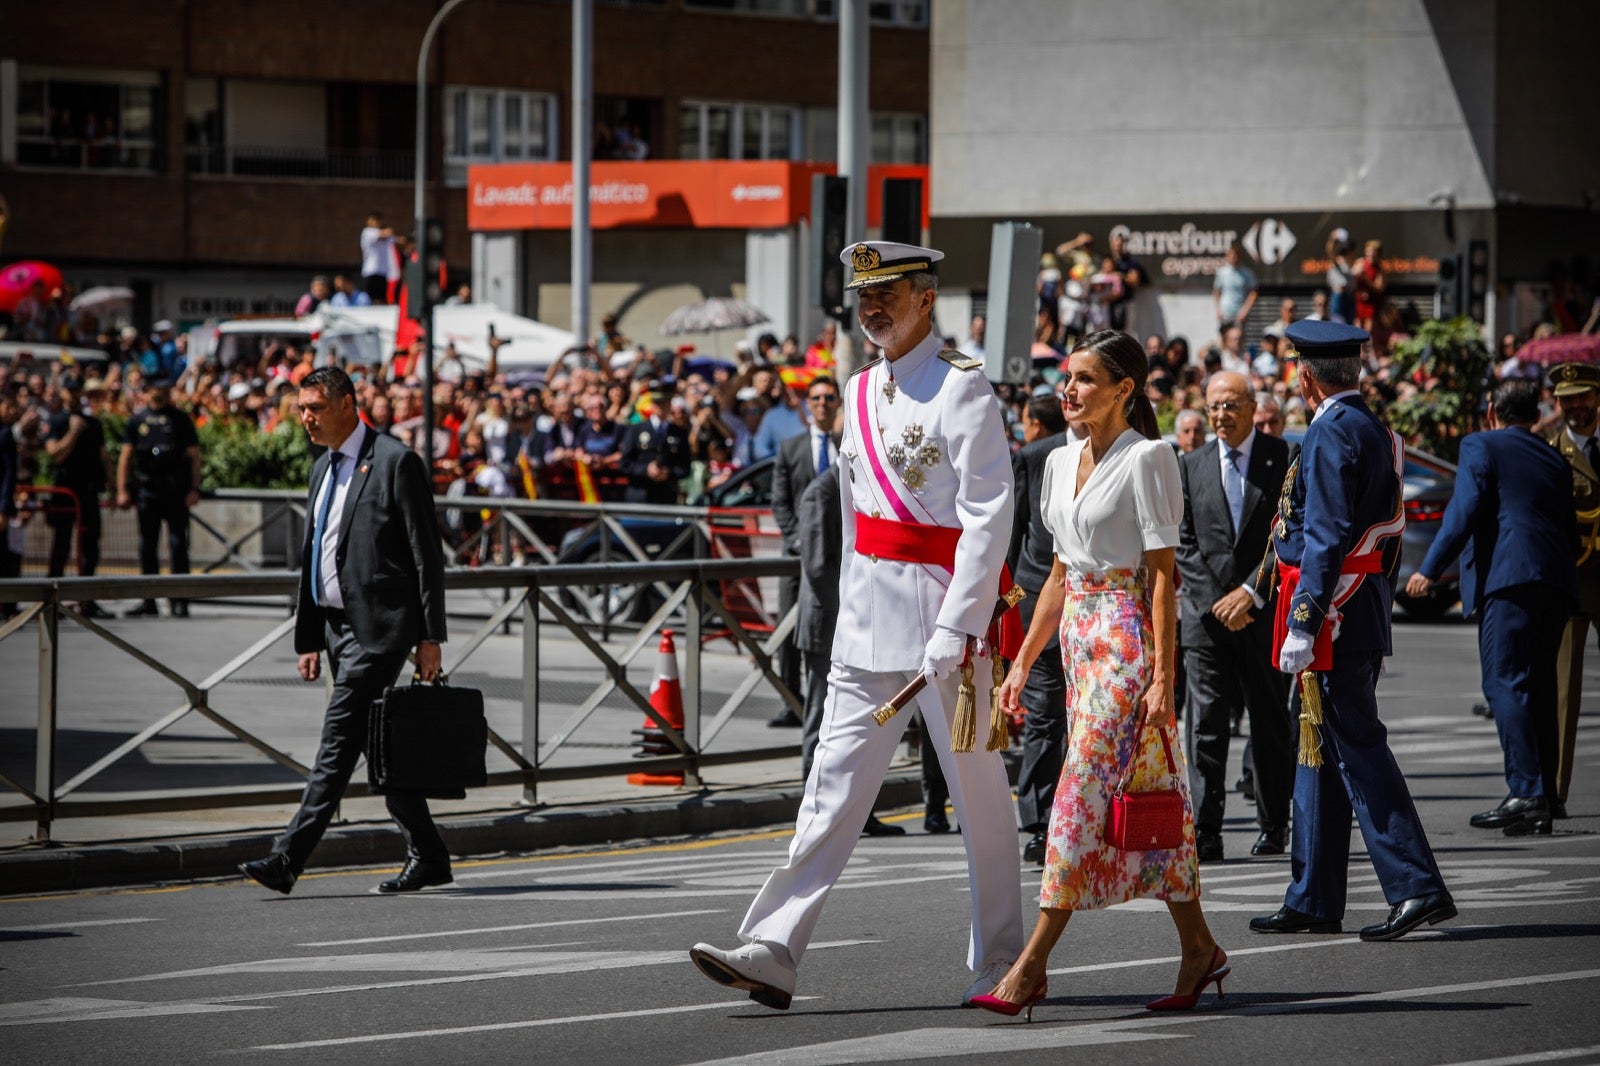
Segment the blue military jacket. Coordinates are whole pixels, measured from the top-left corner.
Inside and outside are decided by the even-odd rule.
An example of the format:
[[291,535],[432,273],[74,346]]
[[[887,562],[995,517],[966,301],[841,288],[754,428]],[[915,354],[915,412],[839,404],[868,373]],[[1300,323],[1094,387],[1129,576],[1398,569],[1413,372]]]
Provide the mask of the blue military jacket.
[[[1275,529],[1273,543],[1280,562],[1301,569],[1299,586],[1288,606],[1290,629],[1316,638],[1332,606],[1344,561],[1371,528],[1395,522],[1401,503],[1402,484],[1395,470],[1393,439],[1388,429],[1354,392],[1325,401],[1304,436],[1297,470]],[[1341,620],[1334,646],[1336,654],[1391,653],[1392,561],[1397,559],[1400,523],[1394,533],[1383,540],[1386,564],[1380,573],[1368,574],[1340,609]]]

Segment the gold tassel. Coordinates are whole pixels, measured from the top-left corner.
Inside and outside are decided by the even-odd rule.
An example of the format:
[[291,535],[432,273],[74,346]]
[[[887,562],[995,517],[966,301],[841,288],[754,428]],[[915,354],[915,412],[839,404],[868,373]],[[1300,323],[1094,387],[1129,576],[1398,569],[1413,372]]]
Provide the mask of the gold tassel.
[[970,654],[960,668],[961,676],[954,723],[952,727],[951,750],[957,753],[965,753],[974,751],[976,730],[975,691],[973,683],[973,666]]
[[989,734],[986,746],[987,751],[1005,751],[1010,745],[1010,737],[1007,720],[1002,710],[1000,694],[1005,677],[1005,671],[998,652],[992,649],[991,667],[992,676],[991,701],[991,713],[989,727]]
[[1312,768],[1319,768],[1323,761],[1318,727],[1323,723],[1323,714],[1319,685],[1315,672],[1306,669],[1300,676],[1302,710],[1299,718],[1300,730],[1300,740],[1299,763]]

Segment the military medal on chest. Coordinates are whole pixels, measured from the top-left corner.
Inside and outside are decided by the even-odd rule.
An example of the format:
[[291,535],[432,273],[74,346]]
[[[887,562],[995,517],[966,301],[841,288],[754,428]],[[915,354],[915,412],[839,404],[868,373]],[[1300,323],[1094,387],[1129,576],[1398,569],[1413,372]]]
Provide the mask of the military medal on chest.
[[941,459],[941,452],[934,440],[927,438],[924,427],[917,423],[910,423],[902,429],[900,442],[887,446],[885,453],[890,462],[899,472],[906,485],[914,491],[921,488],[927,481],[927,471],[938,464]]
[[881,390],[886,397],[889,403],[892,404],[897,393],[897,384],[891,376],[887,376]]

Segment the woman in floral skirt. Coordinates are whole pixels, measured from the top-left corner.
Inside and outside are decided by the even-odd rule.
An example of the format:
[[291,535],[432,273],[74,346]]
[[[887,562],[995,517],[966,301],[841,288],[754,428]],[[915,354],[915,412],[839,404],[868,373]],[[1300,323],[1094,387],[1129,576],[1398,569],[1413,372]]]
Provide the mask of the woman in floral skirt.
[[[976,997],[975,1005],[1012,1016],[1045,997],[1048,957],[1074,911],[1108,907],[1141,897],[1165,900],[1183,946],[1175,993],[1148,1004],[1154,1010],[1190,1009],[1207,985],[1228,975],[1227,956],[1215,942],[1202,914],[1193,818],[1175,723],[1173,685],[1175,642],[1174,554],[1184,503],[1176,452],[1161,439],[1145,389],[1148,361],[1138,341],[1123,332],[1105,330],[1088,335],[1070,355],[1061,397],[1067,422],[1087,435],[1054,452],[1047,461],[1041,496],[1042,513],[1055,541],[1055,566],[1039,597],[1028,636],[1000,691],[1003,708],[1013,714],[1029,670],[1057,624],[1068,683],[1068,747],[1052,810],[1038,924],[1021,956],[989,996]],[[1111,800],[1131,760],[1133,789],[1176,787],[1183,799],[1182,845],[1170,850],[1123,850],[1104,840]]]

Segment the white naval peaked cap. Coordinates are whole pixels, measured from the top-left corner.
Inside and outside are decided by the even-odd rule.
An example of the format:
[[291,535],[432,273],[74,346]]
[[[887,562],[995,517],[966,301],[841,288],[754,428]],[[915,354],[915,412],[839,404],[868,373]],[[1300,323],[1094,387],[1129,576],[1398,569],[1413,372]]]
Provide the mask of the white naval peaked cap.
[[936,264],[944,258],[944,253],[930,248],[894,242],[880,241],[863,241],[846,246],[840,253],[840,261],[851,269],[852,276],[845,286],[847,290],[890,283],[916,272],[937,272]]

